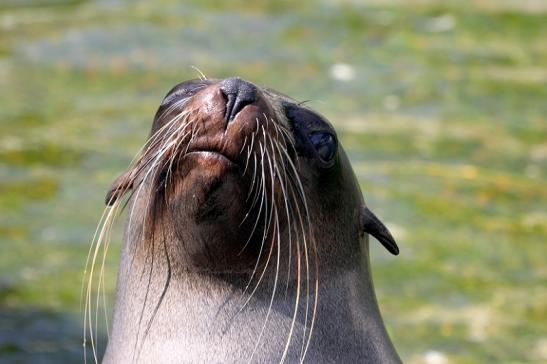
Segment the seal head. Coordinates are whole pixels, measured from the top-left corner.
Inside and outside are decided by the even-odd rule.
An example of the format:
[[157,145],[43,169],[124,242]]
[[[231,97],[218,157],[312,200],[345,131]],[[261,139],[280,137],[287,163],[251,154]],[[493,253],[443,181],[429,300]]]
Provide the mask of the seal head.
[[131,167],[114,182],[106,197],[107,208],[116,210],[128,203],[128,221],[124,238],[113,326],[105,362],[141,361],[172,362],[285,362],[347,362],[351,361],[398,362],[398,358],[385,331],[374,294],[369,267],[367,234],[371,234],[393,254],[400,252],[394,239],[382,222],[365,206],[358,183],[334,129],[328,120],[311,109],[276,91],[234,77],[223,80],[202,79],[183,82],[169,91],[156,113],[148,141]]

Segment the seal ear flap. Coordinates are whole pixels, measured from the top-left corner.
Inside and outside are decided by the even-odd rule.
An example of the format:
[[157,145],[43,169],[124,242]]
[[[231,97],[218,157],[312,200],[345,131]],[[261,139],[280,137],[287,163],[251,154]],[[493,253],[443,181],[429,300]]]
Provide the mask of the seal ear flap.
[[116,179],[111,186],[108,191],[105,198],[105,204],[108,206],[112,206],[118,199],[122,198],[125,194],[133,189],[133,171],[129,170],[117,178]]
[[373,212],[369,210],[366,206],[362,206],[360,213],[360,228],[363,233],[367,233],[371,235],[377,239],[388,251],[394,255],[399,255],[399,249],[393,237],[389,231],[383,223],[377,218]]

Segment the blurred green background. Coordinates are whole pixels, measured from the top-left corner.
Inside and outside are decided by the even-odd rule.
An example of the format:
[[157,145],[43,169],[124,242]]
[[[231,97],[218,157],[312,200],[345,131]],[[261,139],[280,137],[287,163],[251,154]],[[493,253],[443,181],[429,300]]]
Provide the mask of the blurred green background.
[[[401,247],[401,256],[393,257],[372,242],[372,264],[380,306],[396,347],[406,363],[546,363],[547,351],[547,0],[406,1],[308,0],[294,1],[218,1],[44,0],[0,0],[0,363],[53,363],[82,361],[80,294],[86,254],[102,210],[105,191],[143,143],[160,100],[175,83],[198,76],[192,65],[214,79],[237,75],[305,101],[333,121],[349,154],[369,205],[389,224]],[[119,226],[107,260],[107,290],[114,293],[120,235]]]

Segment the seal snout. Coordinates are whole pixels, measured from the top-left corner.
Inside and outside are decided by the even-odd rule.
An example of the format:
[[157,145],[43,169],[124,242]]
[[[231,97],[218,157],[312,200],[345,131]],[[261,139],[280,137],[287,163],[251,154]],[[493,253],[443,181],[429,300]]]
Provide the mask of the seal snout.
[[277,118],[273,109],[261,89],[253,84],[238,77],[233,77],[218,81],[203,88],[189,99],[184,106],[189,116],[179,122],[186,131],[191,131],[188,137],[180,143],[175,145],[182,154],[191,152],[202,151],[216,152],[224,156],[232,162],[242,167],[253,162],[250,155],[255,152],[260,153],[260,145],[265,146],[266,135],[272,135],[272,138],[276,138],[272,120]]
[[226,106],[224,120],[226,123],[233,120],[237,114],[247,105],[257,101],[257,88],[252,84],[238,77],[232,77],[222,81],[220,85],[220,90],[226,99]]

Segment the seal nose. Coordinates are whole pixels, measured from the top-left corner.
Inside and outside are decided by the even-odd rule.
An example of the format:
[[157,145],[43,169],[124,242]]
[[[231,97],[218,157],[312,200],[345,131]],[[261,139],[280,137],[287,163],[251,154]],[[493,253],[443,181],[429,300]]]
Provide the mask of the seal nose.
[[252,103],[257,100],[257,88],[252,84],[238,77],[233,77],[225,79],[221,83],[220,89],[227,99],[226,105],[226,109],[224,118],[225,122],[232,121],[237,114],[239,112],[247,105]]

